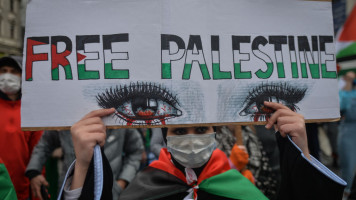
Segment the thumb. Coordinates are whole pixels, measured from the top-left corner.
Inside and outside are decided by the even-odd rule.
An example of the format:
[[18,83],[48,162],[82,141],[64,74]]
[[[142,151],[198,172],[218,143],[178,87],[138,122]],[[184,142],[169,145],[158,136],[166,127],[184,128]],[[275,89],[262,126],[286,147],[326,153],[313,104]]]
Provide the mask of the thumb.
[[43,179],[42,184],[47,187],[49,186],[49,184],[46,179]]

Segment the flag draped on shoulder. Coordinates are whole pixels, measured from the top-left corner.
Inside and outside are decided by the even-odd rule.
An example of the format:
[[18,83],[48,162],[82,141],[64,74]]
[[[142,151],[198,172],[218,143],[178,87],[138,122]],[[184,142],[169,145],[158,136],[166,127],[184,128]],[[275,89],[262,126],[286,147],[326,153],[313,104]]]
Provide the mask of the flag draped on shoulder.
[[[336,57],[338,62],[346,61],[351,60],[356,60],[356,5],[355,5],[351,13],[348,17],[344,25],[340,31],[337,36],[336,49],[337,53]],[[346,70],[347,69],[343,69],[341,70]],[[342,75],[342,71],[340,72]]]
[[[161,149],[159,161],[154,161],[150,166],[138,174],[136,178],[134,178],[139,180],[134,180],[120,197],[120,199],[200,199],[200,200],[209,199],[220,199],[229,200],[233,199],[246,200],[267,200],[267,198],[247,179],[238,171],[230,168],[225,154],[218,149],[214,151],[210,159],[198,177],[192,176],[188,176],[189,172],[184,173],[173,165],[170,155],[166,149]],[[138,195],[133,198],[133,195]],[[127,191],[132,190],[133,192]]]

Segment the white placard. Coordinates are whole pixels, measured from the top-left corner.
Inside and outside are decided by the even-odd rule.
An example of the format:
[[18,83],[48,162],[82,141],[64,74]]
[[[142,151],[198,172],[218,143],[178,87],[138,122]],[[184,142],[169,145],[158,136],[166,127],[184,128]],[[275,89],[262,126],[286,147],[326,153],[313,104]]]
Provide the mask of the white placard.
[[33,0],[28,4],[24,52],[22,114],[22,128],[45,127],[69,127],[90,111],[95,109],[115,107],[116,113],[105,119],[105,124],[113,126],[200,124],[208,123],[221,124],[235,122],[253,122],[264,121],[272,111],[262,105],[263,100],[279,102],[304,115],[306,119],[332,119],[339,118],[339,107],[335,53],[331,7],[331,2],[319,1],[276,0],[100,0]]

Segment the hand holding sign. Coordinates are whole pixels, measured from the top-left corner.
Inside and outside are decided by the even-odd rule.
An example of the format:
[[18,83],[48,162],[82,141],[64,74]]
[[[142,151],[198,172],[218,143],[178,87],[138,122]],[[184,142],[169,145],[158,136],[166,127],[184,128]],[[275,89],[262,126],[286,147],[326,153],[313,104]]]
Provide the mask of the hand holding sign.
[[101,146],[105,145],[106,131],[106,127],[103,122],[101,118],[102,117],[109,115],[115,112],[115,110],[111,108],[112,109],[105,109],[95,110],[91,112],[86,115],[79,121],[72,126],[71,131],[76,158],[74,177],[71,189],[75,189],[83,185],[88,168],[93,155],[95,145],[99,144]]
[[266,128],[269,129],[275,124],[275,128],[279,131],[282,137],[290,136],[293,141],[302,151],[305,156],[310,159],[309,151],[308,147],[305,123],[303,115],[294,112],[286,106],[278,103],[270,102],[264,102],[264,105],[271,108],[275,111],[268,121]]

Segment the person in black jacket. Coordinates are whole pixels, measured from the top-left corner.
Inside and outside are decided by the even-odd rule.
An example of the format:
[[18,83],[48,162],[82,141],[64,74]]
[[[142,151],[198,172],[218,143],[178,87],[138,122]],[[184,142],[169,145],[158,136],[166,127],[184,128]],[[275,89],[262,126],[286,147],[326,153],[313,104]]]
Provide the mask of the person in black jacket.
[[[263,200],[268,199],[246,179],[235,170],[229,170],[226,156],[218,150],[214,149],[214,131],[212,126],[202,126],[198,127],[183,127],[163,129],[164,134],[166,131],[167,149],[162,150],[159,160],[155,162],[138,174],[121,195],[119,199],[229,199],[252,200]],[[334,200],[341,199],[345,182],[330,171],[309,154],[304,120],[303,116],[292,111],[286,106],[277,103],[265,102],[265,105],[275,110],[274,114],[269,118],[266,128],[275,127],[278,131],[276,135],[278,144],[280,149],[282,178],[280,191],[277,199],[282,200]],[[105,109],[91,112],[71,128],[77,159],[73,174],[65,184],[70,189],[64,195],[64,199],[92,199],[101,193],[101,199],[107,199],[112,181],[107,177],[111,170],[104,156],[103,158],[104,177],[103,182],[103,190],[97,191],[94,186],[95,174],[95,162],[92,158],[96,143],[103,147],[105,140],[105,126],[99,117],[112,114],[115,109]]]

